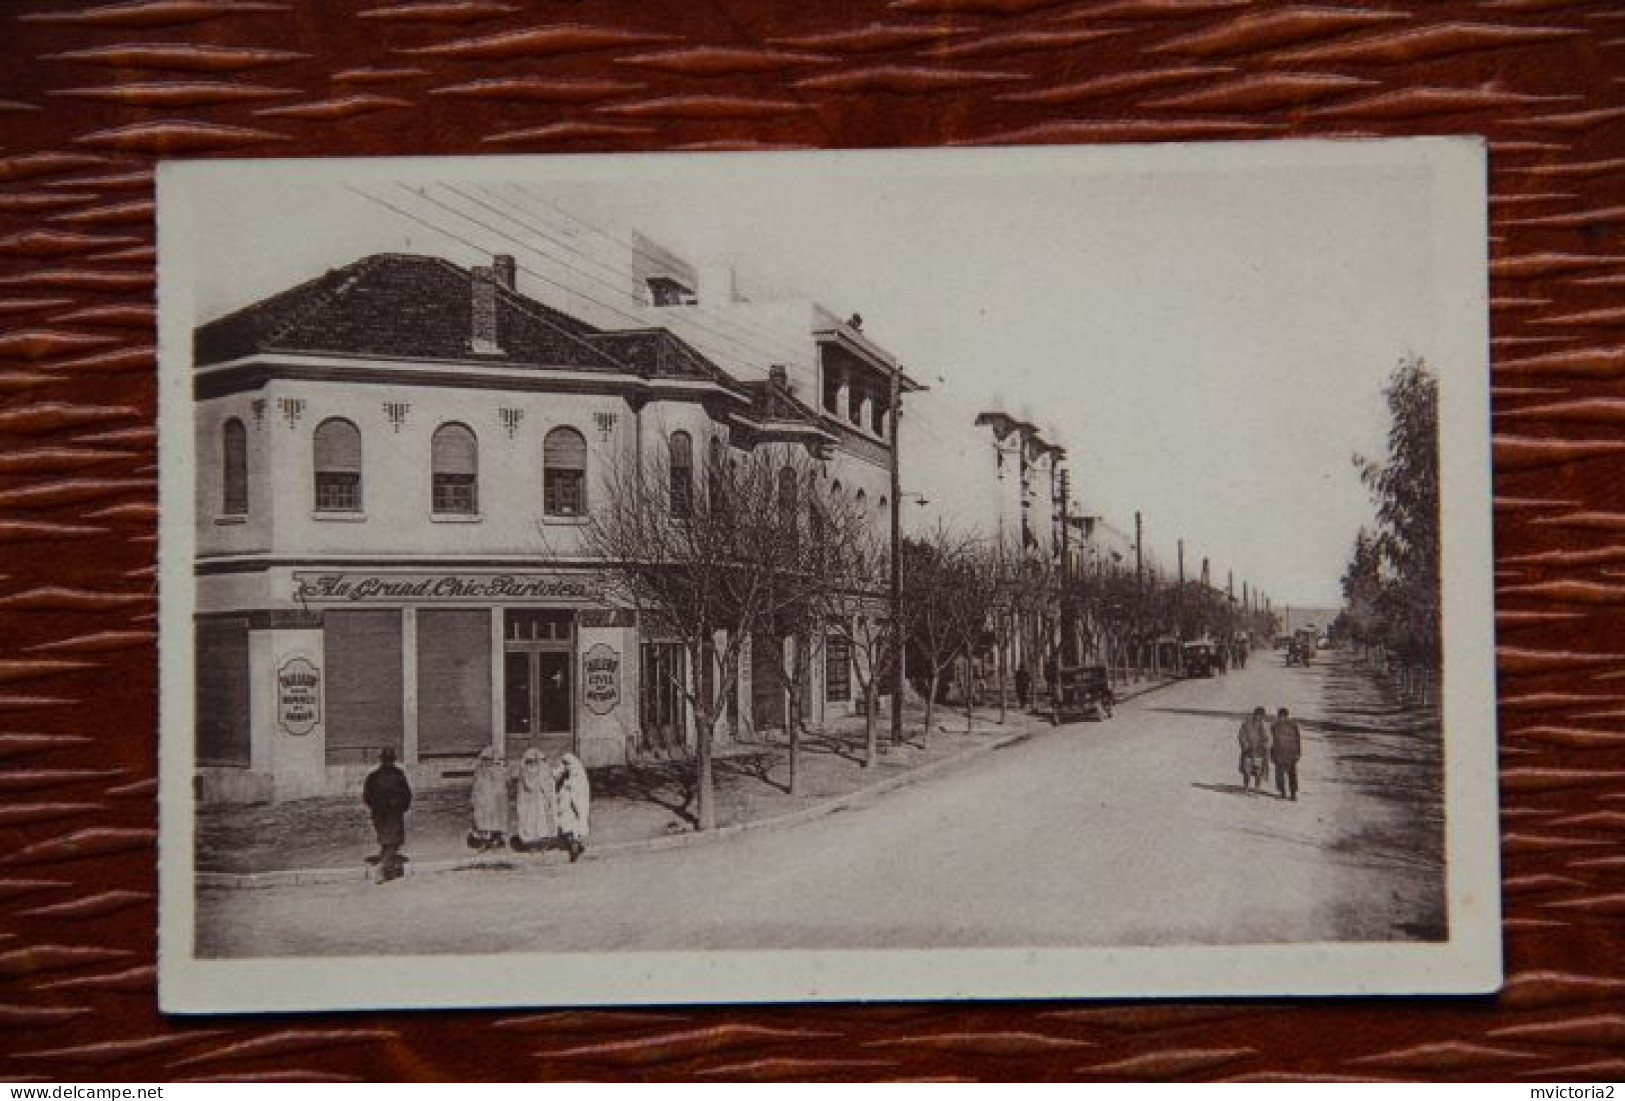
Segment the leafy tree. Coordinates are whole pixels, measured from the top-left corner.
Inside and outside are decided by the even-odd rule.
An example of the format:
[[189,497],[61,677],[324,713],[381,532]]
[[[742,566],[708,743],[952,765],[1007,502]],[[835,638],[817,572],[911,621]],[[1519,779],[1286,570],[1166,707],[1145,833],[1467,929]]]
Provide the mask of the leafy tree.
[[1381,461],[1357,455],[1354,462],[1375,506],[1377,526],[1373,534],[1362,533],[1344,578],[1346,609],[1351,627],[1367,631],[1369,641],[1386,647],[1406,666],[1437,671],[1441,654],[1440,517],[1437,378],[1420,357],[1401,359],[1384,390],[1390,418],[1386,457]]

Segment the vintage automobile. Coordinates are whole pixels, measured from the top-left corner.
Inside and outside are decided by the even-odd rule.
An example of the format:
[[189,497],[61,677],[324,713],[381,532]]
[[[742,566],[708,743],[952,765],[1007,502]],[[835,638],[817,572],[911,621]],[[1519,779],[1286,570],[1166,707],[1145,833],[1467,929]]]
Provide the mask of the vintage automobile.
[[1211,642],[1197,640],[1184,643],[1182,650],[1182,673],[1185,678],[1212,677],[1218,669],[1217,655]]
[[1077,666],[1059,669],[1056,683],[1051,690],[1051,718],[1054,725],[1078,719],[1104,719],[1112,716],[1115,702],[1105,666]]
[[1286,661],[1287,666],[1297,665],[1302,666],[1309,665],[1316,650],[1316,636],[1313,630],[1300,628],[1294,635],[1289,645]]

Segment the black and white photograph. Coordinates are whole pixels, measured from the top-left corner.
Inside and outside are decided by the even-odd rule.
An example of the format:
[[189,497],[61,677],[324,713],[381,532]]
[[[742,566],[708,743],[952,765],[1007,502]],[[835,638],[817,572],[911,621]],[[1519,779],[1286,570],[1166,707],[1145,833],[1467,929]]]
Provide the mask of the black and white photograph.
[[953,150],[166,162],[159,175],[162,713],[160,982],[164,1008],[181,1013],[443,1006],[1482,992],[1500,984],[1483,144],[1469,138]]

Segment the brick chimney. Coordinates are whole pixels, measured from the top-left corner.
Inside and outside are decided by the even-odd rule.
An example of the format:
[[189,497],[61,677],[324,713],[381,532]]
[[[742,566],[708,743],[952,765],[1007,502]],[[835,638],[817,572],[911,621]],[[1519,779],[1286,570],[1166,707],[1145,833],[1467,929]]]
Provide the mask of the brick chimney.
[[470,348],[473,353],[479,355],[497,355],[503,352],[498,340],[498,320],[497,285],[500,278],[498,271],[491,268],[476,267],[471,270],[471,303]]
[[492,257],[492,268],[497,282],[510,291],[516,290],[516,262],[514,256],[507,254],[497,254]]
[[770,382],[777,388],[788,390],[787,371],[783,365],[775,364],[770,366],[769,377]]

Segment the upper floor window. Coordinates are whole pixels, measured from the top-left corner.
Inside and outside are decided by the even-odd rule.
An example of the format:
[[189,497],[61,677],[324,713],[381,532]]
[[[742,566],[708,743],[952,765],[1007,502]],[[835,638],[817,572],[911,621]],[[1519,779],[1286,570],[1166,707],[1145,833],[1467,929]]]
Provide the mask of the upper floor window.
[[318,425],[314,438],[315,506],[318,511],[356,512],[362,509],[362,448],[360,432],[354,424],[341,418],[331,418]]
[[247,448],[246,431],[242,421],[236,418],[226,420],[222,430],[223,472],[221,514],[229,516],[239,516],[248,514]]
[[708,443],[708,460],[707,479],[709,504],[713,513],[719,513],[724,503],[724,481],[725,473],[722,442],[718,437],[713,436]]
[[549,432],[544,442],[544,513],[556,516],[579,516],[585,513],[586,442],[581,433],[573,428],[559,427]]
[[778,475],[777,502],[780,522],[787,536],[792,539],[796,536],[797,521],[798,493],[796,476],[793,469],[787,466],[781,469]]
[[692,305],[697,301],[693,289],[666,275],[647,278],[646,283],[652,305],[659,307],[686,305]]
[[434,434],[431,447],[432,485],[432,511],[438,514],[475,514],[478,510],[478,444],[474,433],[463,424],[449,423],[438,428]]
[[678,431],[671,434],[669,444],[670,511],[673,518],[686,519],[692,515],[694,482],[692,440],[686,431]]

